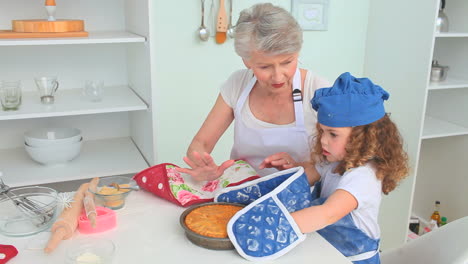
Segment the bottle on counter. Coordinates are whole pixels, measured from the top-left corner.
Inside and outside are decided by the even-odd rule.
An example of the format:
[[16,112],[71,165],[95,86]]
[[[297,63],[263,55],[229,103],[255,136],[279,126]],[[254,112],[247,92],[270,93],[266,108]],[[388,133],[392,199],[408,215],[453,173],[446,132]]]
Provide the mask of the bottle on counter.
[[410,218],[409,229],[416,234],[420,234],[419,227],[420,229],[420,222],[419,218],[415,217],[412,217]]
[[436,220],[431,219],[427,226],[423,228],[423,234],[425,234],[432,231],[439,228],[438,227]]
[[440,226],[442,226],[446,224],[447,224],[447,218],[445,217],[441,217],[441,222]]
[[435,201],[435,209],[431,216],[431,220],[435,220],[436,221],[438,226],[440,226],[441,222],[441,217],[439,212],[440,208],[440,201]]

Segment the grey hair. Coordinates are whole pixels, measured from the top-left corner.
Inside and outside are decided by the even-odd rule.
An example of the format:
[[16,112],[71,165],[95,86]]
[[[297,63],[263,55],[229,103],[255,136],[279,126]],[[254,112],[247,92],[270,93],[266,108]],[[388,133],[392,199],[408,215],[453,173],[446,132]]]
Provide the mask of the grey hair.
[[252,7],[245,9],[241,12],[235,28],[235,40],[234,45],[236,53],[241,57],[245,59],[249,59],[252,51],[258,51],[263,52],[271,55],[288,54],[299,52],[301,50],[303,39],[301,27],[290,13],[281,7],[275,6],[270,3],[255,4]]

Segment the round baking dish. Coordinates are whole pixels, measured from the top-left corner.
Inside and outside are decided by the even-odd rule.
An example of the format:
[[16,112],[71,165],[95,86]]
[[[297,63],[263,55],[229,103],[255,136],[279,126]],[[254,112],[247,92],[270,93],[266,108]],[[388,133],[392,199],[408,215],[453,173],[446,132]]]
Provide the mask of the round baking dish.
[[186,237],[193,243],[197,245],[208,249],[221,250],[226,250],[235,249],[229,238],[219,238],[204,236],[194,232],[188,228],[185,222],[186,216],[195,209],[201,207],[211,205],[232,205],[241,207],[245,207],[245,205],[232,203],[220,202],[211,202],[207,203],[203,203],[194,205],[190,207],[183,212],[180,217],[180,225],[184,228]]

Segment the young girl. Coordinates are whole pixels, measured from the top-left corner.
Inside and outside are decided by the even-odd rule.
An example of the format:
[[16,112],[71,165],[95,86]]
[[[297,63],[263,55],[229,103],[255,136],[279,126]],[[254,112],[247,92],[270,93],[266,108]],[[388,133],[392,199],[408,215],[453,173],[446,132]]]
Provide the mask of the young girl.
[[[389,194],[408,173],[407,155],[403,149],[401,137],[396,126],[385,112],[383,103],[390,95],[379,86],[374,84],[368,78],[356,78],[346,72],[337,79],[332,87],[317,90],[311,102],[318,115],[317,135],[312,157],[316,171],[306,167],[308,174],[312,171],[319,174],[321,180],[315,184],[313,206],[291,213],[293,218],[303,233],[316,231],[332,244],[354,263],[380,263],[379,253],[380,230],[378,224],[378,215],[382,194]],[[310,179],[315,175],[308,175]]]

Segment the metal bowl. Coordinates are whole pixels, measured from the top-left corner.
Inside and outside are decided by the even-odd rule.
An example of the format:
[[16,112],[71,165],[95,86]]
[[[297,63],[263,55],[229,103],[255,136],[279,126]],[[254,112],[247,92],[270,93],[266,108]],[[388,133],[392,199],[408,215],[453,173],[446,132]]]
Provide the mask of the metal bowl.
[[245,207],[245,205],[232,203],[220,202],[211,202],[207,203],[203,203],[191,206],[182,213],[180,217],[180,225],[184,228],[186,237],[193,243],[197,245],[208,249],[221,250],[227,250],[234,249],[233,245],[229,238],[217,238],[204,236],[194,232],[187,227],[185,223],[185,219],[188,214],[195,209],[201,207],[209,205],[233,205],[241,207]]

